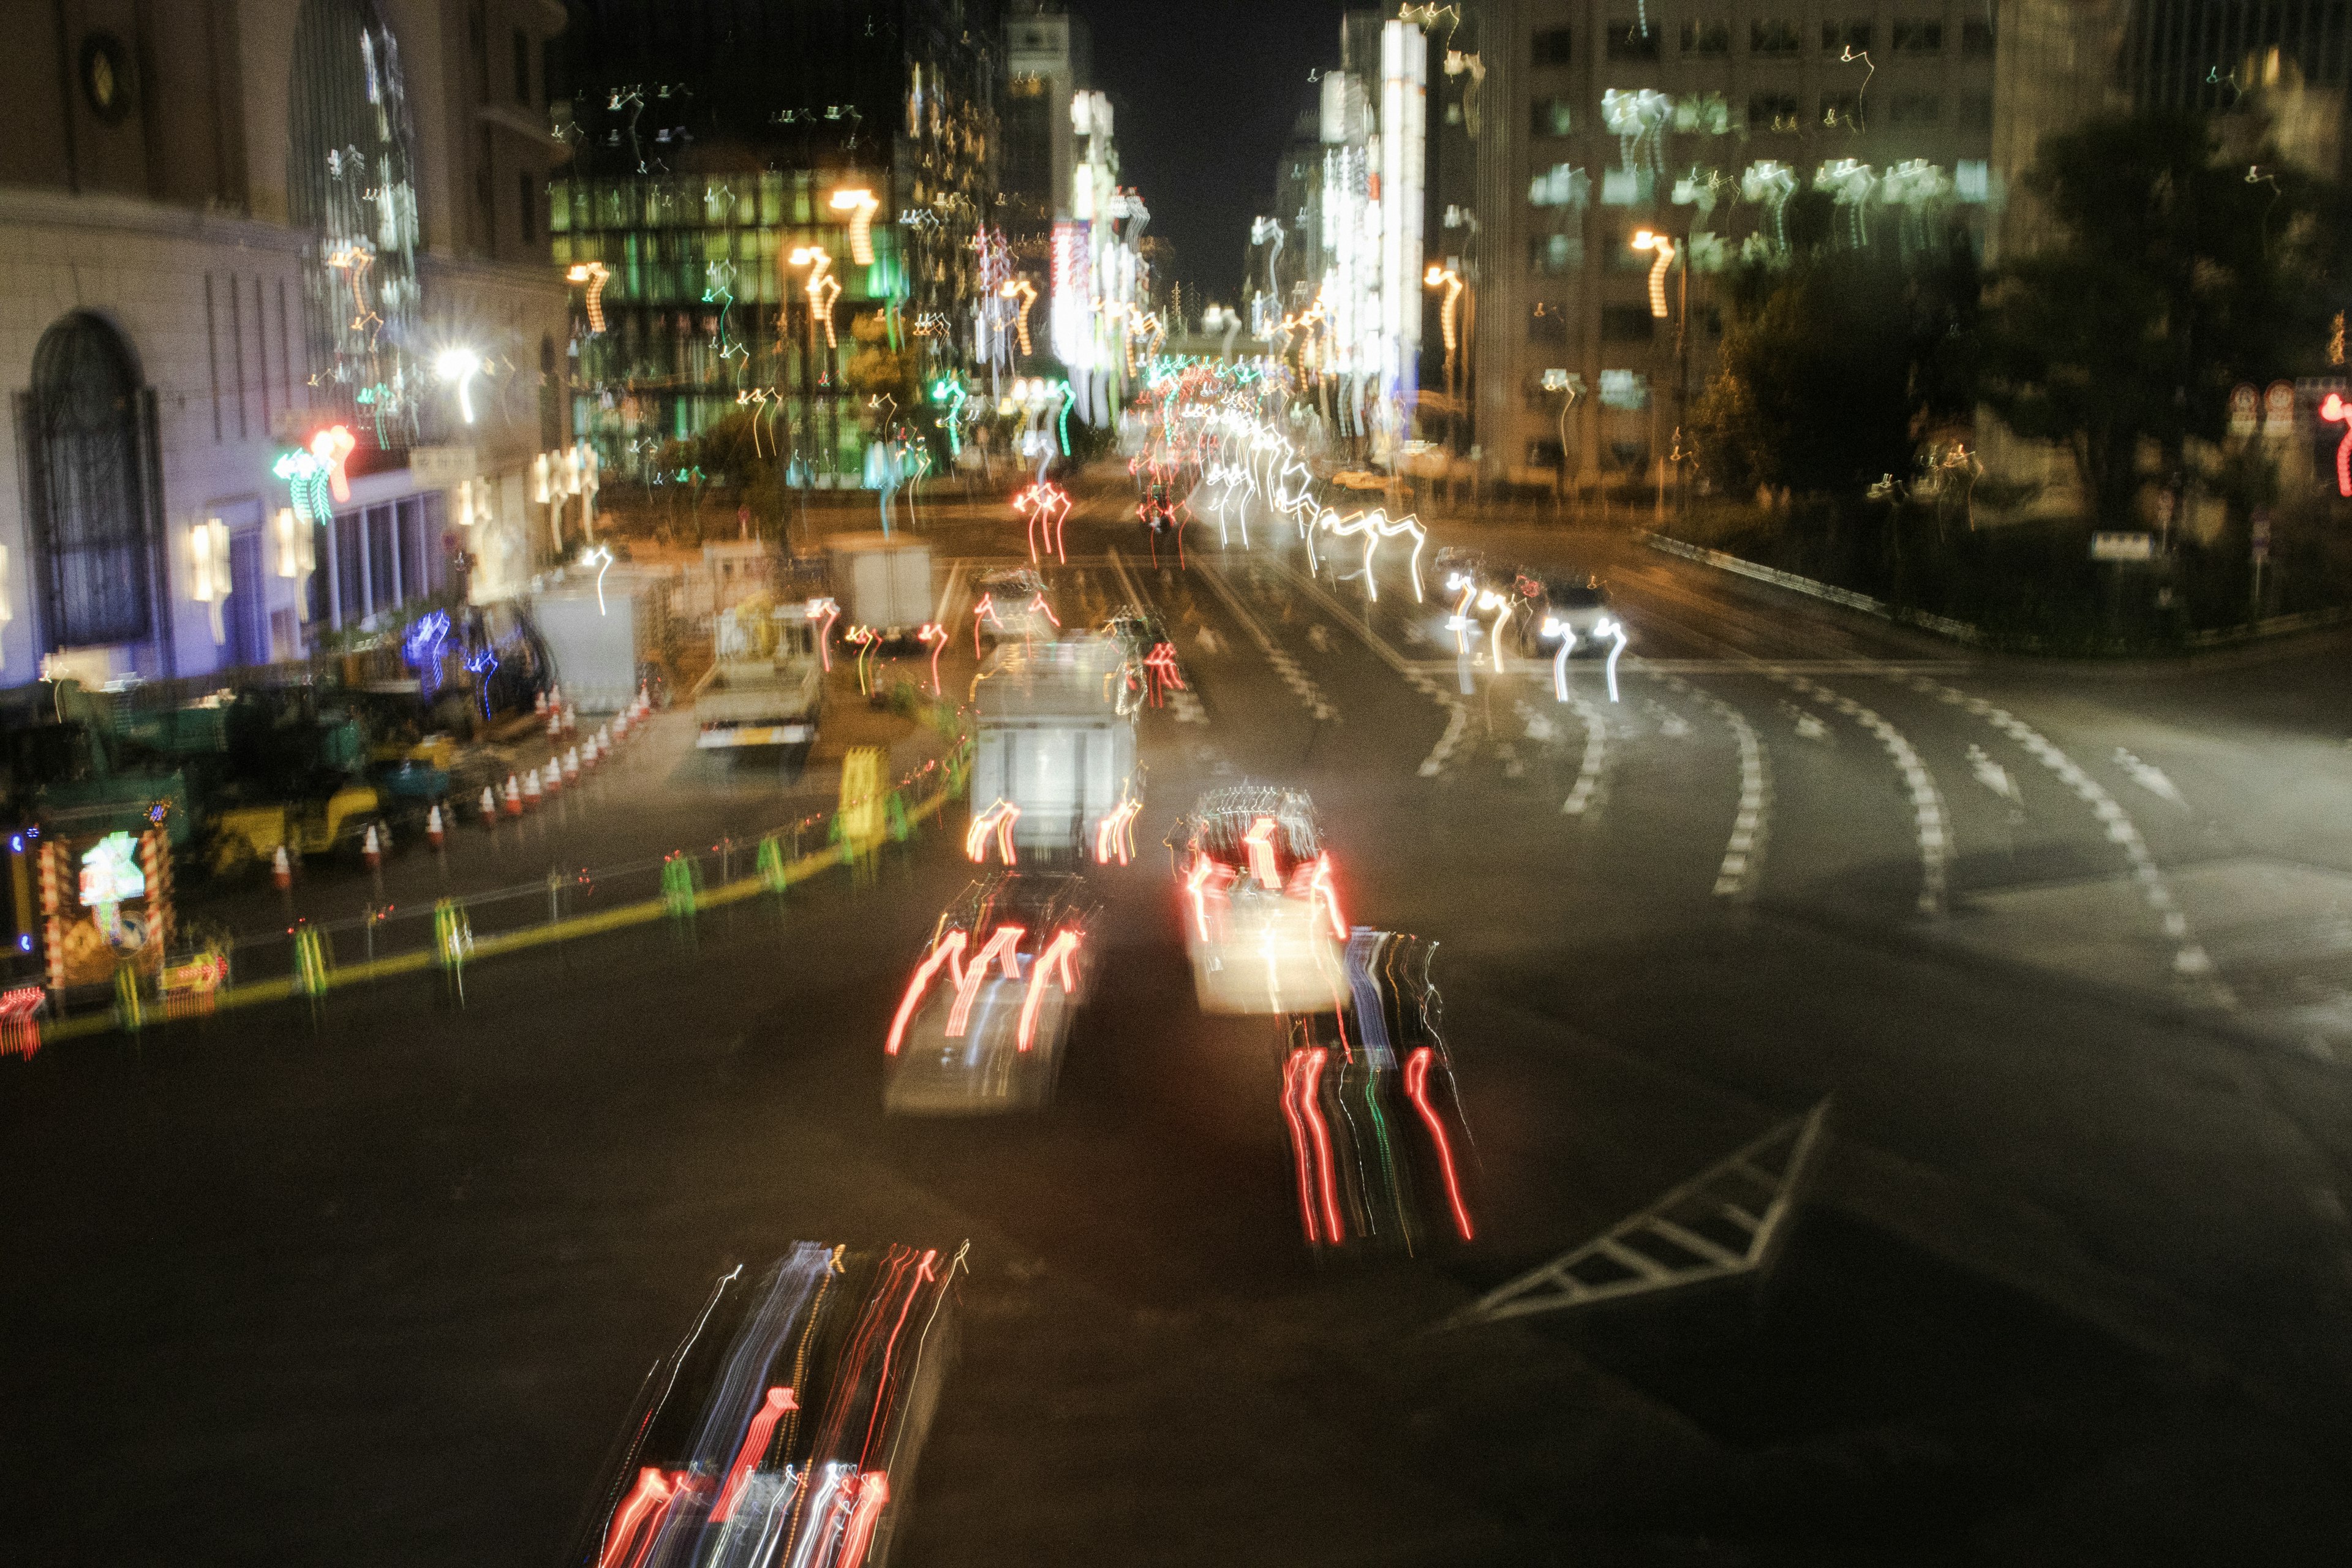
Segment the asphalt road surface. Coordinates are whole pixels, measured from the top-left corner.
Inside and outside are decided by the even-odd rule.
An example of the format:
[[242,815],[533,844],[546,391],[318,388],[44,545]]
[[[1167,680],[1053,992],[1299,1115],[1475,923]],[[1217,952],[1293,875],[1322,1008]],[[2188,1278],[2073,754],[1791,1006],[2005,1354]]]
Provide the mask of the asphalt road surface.
[[[1097,480],[1049,576],[1066,626],[1143,596],[1171,627],[1190,691],[1140,721],[1150,792],[1137,865],[1098,872],[1108,949],[1055,1106],[1038,1118],[962,1122],[885,1119],[879,1041],[930,921],[970,873],[950,834],[762,906],[479,966],[461,1012],[422,982],[0,1062],[8,1181],[0,1301],[0,1538],[19,1563],[540,1563],[561,1552],[646,1367],[673,1344],[719,1270],[809,1240],[971,1247],[961,1344],[894,1560],[907,1563],[2321,1563],[2352,1542],[2352,708],[2342,642],[2307,643],[2205,672],[2088,672],[1985,661],[1852,615],[1726,581],[1618,535],[1441,529],[1431,542],[1610,574],[1633,637],[1612,702],[1599,661],[1575,661],[1563,703],[1548,664],[1469,658],[1392,552],[1372,581],[1310,571],[1296,539],[1224,552],[1196,524],[1182,568],[1157,568],[1117,482]],[[1160,833],[1202,788],[1247,779],[1305,786],[1321,808],[1350,920],[1430,937],[1476,1160],[1477,1239],[1404,1256],[1310,1256],[1291,1193],[1271,1025],[1195,1009]],[[1439,1331],[1440,1322],[1827,1097],[1830,1134],[1769,1274],[1705,1291]],[[1022,551],[1020,524],[940,526],[940,560],[974,564]],[[681,836],[726,814],[671,780]]]

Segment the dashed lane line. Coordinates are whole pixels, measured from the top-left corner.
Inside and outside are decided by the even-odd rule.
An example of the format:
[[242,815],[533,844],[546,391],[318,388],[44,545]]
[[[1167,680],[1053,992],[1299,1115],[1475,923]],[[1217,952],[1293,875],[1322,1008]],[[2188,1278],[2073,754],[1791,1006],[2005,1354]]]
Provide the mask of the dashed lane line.
[[2176,903],[2162,871],[2128,812],[2105,788],[2053,742],[2006,710],[1925,677],[1913,675],[1906,681],[1914,689],[1979,716],[2021,746],[2074,793],[2104,825],[2106,837],[2124,852],[2145,900],[2174,948],[2173,971],[2181,981],[2198,990],[2208,1004],[2222,1010],[2235,1010],[2238,1001]]
[[1779,666],[1769,666],[1764,672],[1769,678],[1829,705],[1874,735],[1885,749],[1904,780],[1913,810],[1913,827],[1921,864],[1921,885],[1916,905],[1921,915],[1941,917],[1946,910],[1949,862],[1952,847],[1949,819],[1932,773],[1906,736],[1874,710]]
[[1753,726],[1740,710],[1713,694],[1694,687],[1678,676],[1664,676],[1664,684],[1706,707],[1732,731],[1739,752],[1740,791],[1734,824],[1713,889],[1715,896],[1743,900],[1751,899],[1760,875],[1769,825],[1770,783],[1769,753]]
[[1256,643],[1279,679],[1318,722],[1339,721],[1339,712],[1316,683],[1267,632],[1225,581],[1217,567],[1203,563],[1201,573],[1237,620]]
[[1468,709],[1413,661],[1408,660],[1368,624],[1315,580],[1286,562],[1272,559],[1266,564],[1316,601],[1340,624],[1359,637],[1371,651],[1416,690],[1447,710],[1446,729],[1416,771],[1421,777],[1436,777],[1445,769],[1467,731]]

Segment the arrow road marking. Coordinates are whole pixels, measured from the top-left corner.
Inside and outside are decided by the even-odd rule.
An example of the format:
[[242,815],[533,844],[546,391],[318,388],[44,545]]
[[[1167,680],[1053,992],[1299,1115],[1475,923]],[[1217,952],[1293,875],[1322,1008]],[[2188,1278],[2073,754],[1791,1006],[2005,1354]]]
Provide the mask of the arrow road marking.
[[2021,804],[2021,793],[2014,780],[2001,764],[1994,761],[1975,742],[1968,747],[1966,755],[1976,779],[1996,795],[2015,804]]
[[2186,810],[2188,804],[2179,790],[2162,770],[2142,760],[2126,749],[2117,746],[2114,754],[2116,762],[2142,787],[2161,798]]

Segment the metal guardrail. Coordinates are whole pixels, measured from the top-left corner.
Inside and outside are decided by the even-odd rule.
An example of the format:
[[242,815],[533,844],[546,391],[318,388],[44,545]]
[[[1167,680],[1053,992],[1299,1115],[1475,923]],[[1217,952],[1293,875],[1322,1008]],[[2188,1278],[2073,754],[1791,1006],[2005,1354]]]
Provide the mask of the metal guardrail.
[[1762,565],[1728,553],[1692,544],[1646,530],[1641,538],[1651,548],[1896,623],[1916,626],[1964,643],[1978,644],[1985,640],[1981,629],[1969,623],[1927,612],[1900,609],[1866,595]]

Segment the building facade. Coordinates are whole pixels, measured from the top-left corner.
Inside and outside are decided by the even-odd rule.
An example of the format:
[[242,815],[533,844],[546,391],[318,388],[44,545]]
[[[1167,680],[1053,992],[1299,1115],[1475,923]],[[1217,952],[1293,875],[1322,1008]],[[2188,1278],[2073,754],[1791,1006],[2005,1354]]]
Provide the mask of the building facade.
[[977,237],[992,219],[997,197],[1001,36],[992,6],[971,0],[824,1],[758,8],[706,0],[575,0],[560,56],[557,113],[578,157],[552,191],[551,259],[573,285],[572,431],[595,447],[607,471],[658,478],[663,448],[746,406],[787,458],[792,482],[821,489],[895,483],[917,390],[968,374],[982,288]]
[[1996,196],[1991,164],[1996,15],[1979,0],[1490,0],[1475,8],[1481,129],[1469,178],[1480,199],[1457,205],[1456,223],[1475,225],[1474,419],[1485,471],[1520,483],[1640,483],[1675,453],[1682,413],[1709,375],[1720,321],[1713,279],[1736,258],[1785,252],[1787,205],[1802,192],[1823,192],[1834,202],[1843,242],[1901,247],[1957,221],[1981,234],[1983,210]]
[[18,127],[0,153],[0,347],[13,413],[0,457],[0,684],[35,679],[46,661],[95,679],[183,678],[303,655],[327,632],[373,626],[423,597],[462,591],[480,599],[516,592],[545,553],[530,487],[533,459],[546,448],[564,294],[541,264],[545,171],[564,153],[537,104],[542,41],[563,23],[559,7],[532,0],[73,0],[27,11],[0,64]]

